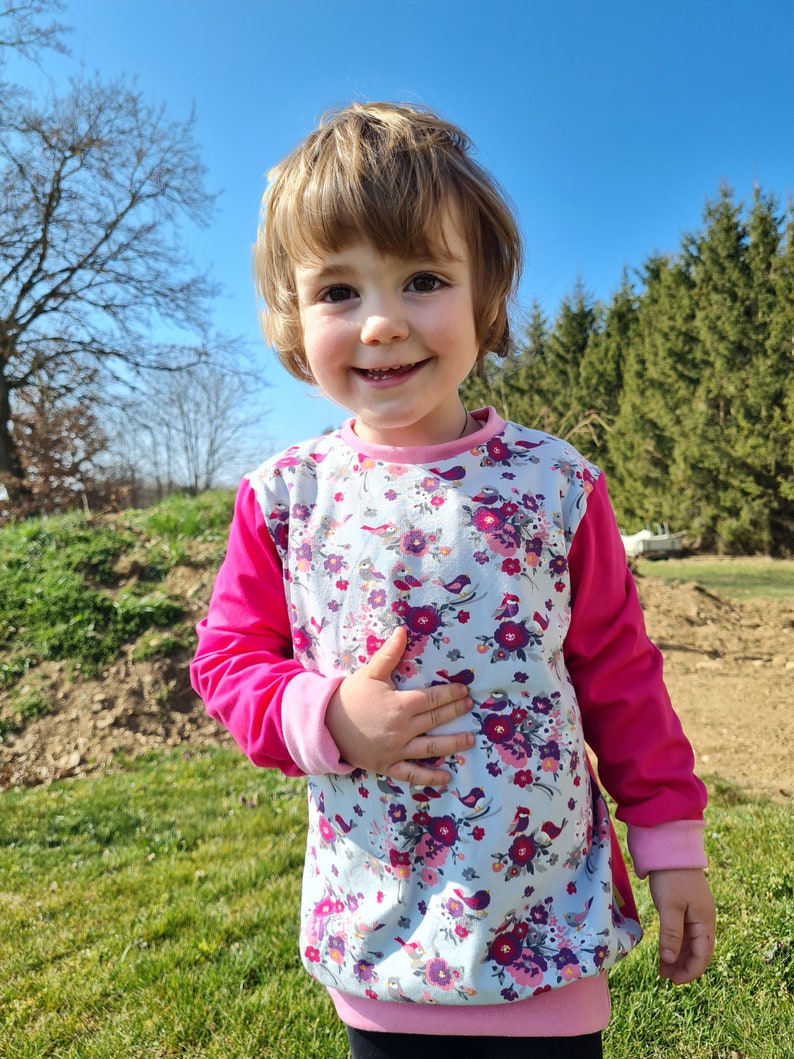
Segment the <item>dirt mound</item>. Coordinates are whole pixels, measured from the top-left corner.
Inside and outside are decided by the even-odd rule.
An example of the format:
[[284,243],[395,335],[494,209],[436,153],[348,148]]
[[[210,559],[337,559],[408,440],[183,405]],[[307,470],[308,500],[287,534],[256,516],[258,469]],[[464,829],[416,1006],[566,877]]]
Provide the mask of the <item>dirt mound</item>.
[[[788,801],[794,796],[794,603],[740,603],[716,597],[694,583],[668,584],[657,578],[638,578],[638,587],[650,634],[665,655],[665,671],[671,696],[695,749],[699,771],[734,782],[750,792]],[[201,746],[231,741],[218,725],[208,719],[187,678],[188,653],[157,661],[137,662],[123,656],[92,681],[71,677],[65,664],[50,664],[44,671],[53,712],[28,721],[21,733],[0,743],[0,788],[40,783],[107,767],[119,753],[134,755],[148,749],[182,745]],[[205,610],[212,575],[188,576],[183,569],[178,590],[197,619]]]

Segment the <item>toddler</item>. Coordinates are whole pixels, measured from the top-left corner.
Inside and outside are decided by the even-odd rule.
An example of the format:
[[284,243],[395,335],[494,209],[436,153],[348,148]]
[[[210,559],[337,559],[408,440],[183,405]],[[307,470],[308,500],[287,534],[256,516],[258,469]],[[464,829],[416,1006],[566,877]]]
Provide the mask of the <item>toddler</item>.
[[331,115],[270,173],[254,261],[266,335],[288,370],[353,414],[336,432],[289,447],[248,475],[239,488],[228,548],[200,634],[191,676],[210,713],[227,727],[254,764],[308,777],[309,827],[303,880],[300,949],[307,971],[326,986],[347,1029],[353,1056],[504,1056],[506,1046],[532,1057],[598,1057],[609,1014],[607,970],[638,944],[642,931],[600,784],[615,798],[637,874],[648,878],[660,919],[660,972],[679,984],[703,973],[714,947],[715,911],[703,870],[704,787],[693,774],[693,755],[664,688],[660,652],[649,642],[601,472],[561,439],[503,420],[493,408],[466,410],[458,388],[488,354],[504,355],[511,344],[508,310],[520,271],[521,243],[511,208],[459,129],[419,106],[353,104]]

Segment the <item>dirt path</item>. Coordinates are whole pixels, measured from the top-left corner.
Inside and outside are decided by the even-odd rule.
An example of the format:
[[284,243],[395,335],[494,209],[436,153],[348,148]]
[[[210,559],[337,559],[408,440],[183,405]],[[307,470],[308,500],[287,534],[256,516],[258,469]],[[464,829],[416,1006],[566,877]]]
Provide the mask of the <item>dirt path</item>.
[[[670,694],[695,750],[699,773],[727,779],[750,792],[790,802],[794,795],[794,603],[741,604],[718,598],[691,583],[671,586],[656,578],[638,578],[638,586],[650,634],[663,651]],[[201,746],[224,739],[218,727],[206,717],[187,680],[187,656],[154,663],[136,663],[121,658],[96,681],[71,681],[66,666],[52,663],[45,673],[54,712],[29,722],[19,737],[8,736],[0,745],[0,789],[94,771],[108,765],[119,752],[133,754],[149,748],[182,745]],[[213,575],[203,572],[195,583],[177,586],[197,617],[204,609]]]

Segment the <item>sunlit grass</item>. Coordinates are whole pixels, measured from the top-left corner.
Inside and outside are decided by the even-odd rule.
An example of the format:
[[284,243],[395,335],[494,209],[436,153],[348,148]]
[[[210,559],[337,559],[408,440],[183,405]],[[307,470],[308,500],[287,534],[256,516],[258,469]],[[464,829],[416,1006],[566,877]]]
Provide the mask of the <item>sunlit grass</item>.
[[765,599],[794,600],[794,560],[777,560],[761,558],[740,558],[692,557],[691,558],[654,561],[640,561],[638,571],[642,576],[660,578],[666,581],[696,582],[709,591],[720,596],[739,600],[752,599]]
[[[115,774],[3,794],[0,803],[0,899],[4,940],[0,950],[0,1054],[6,1059],[116,1059],[157,1056],[238,1059],[263,1056],[341,1059],[348,1054],[345,1035],[324,992],[303,972],[297,952],[298,906],[305,833],[304,784],[252,768],[238,753],[217,751],[195,755],[178,752],[141,758]],[[650,939],[613,973],[614,1015],[605,1043],[608,1059],[728,1059],[735,1051],[747,1059],[781,1059],[781,1042],[794,1038],[794,870],[791,863],[792,812],[772,803],[747,800],[733,788],[712,785],[707,834],[712,880],[720,910],[719,945],[707,978],[680,990],[660,981],[655,973],[654,919],[643,883],[637,887]]]

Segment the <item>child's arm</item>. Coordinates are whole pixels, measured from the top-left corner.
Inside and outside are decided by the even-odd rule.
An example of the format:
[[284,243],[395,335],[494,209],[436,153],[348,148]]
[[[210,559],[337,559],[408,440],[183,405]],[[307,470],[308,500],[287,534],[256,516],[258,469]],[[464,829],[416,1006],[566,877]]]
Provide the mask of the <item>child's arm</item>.
[[678,985],[692,981],[704,972],[714,951],[716,923],[715,904],[703,871],[696,869],[669,869],[649,872],[650,892],[660,918],[659,953],[659,974]]
[[599,479],[588,499],[586,513],[576,532],[569,554],[573,610],[565,647],[565,661],[577,692],[587,741],[597,756],[599,778],[618,804],[616,815],[628,825],[628,845],[638,877],[652,876],[651,892],[662,919],[662,949],[674,954],[672,960],[660,959],[660,973],[676,982],[685,982],[702,973],[710,957],[714,936],[714,906],[702,868],[706,866],[703,836],[706,790],[694,772],[694,755],[664,686],[662,655],[647,637],[642,612],[603,479]]
[[354,766],[417,785],[443,786],[451,779],[448,772],[423,763],[421,759],[441,758],[469,748],[475,743],[473,733],[465,732],[434,737],[426,733],[444,723],[456,719],[474,706],[463,684],[443,684],[411,691],[397,691],[392,676],[406,648],[407,634],[404,627],[398,627],[365,666],[343,680],[330,700],[326,714],[326,724],[343,760]]

